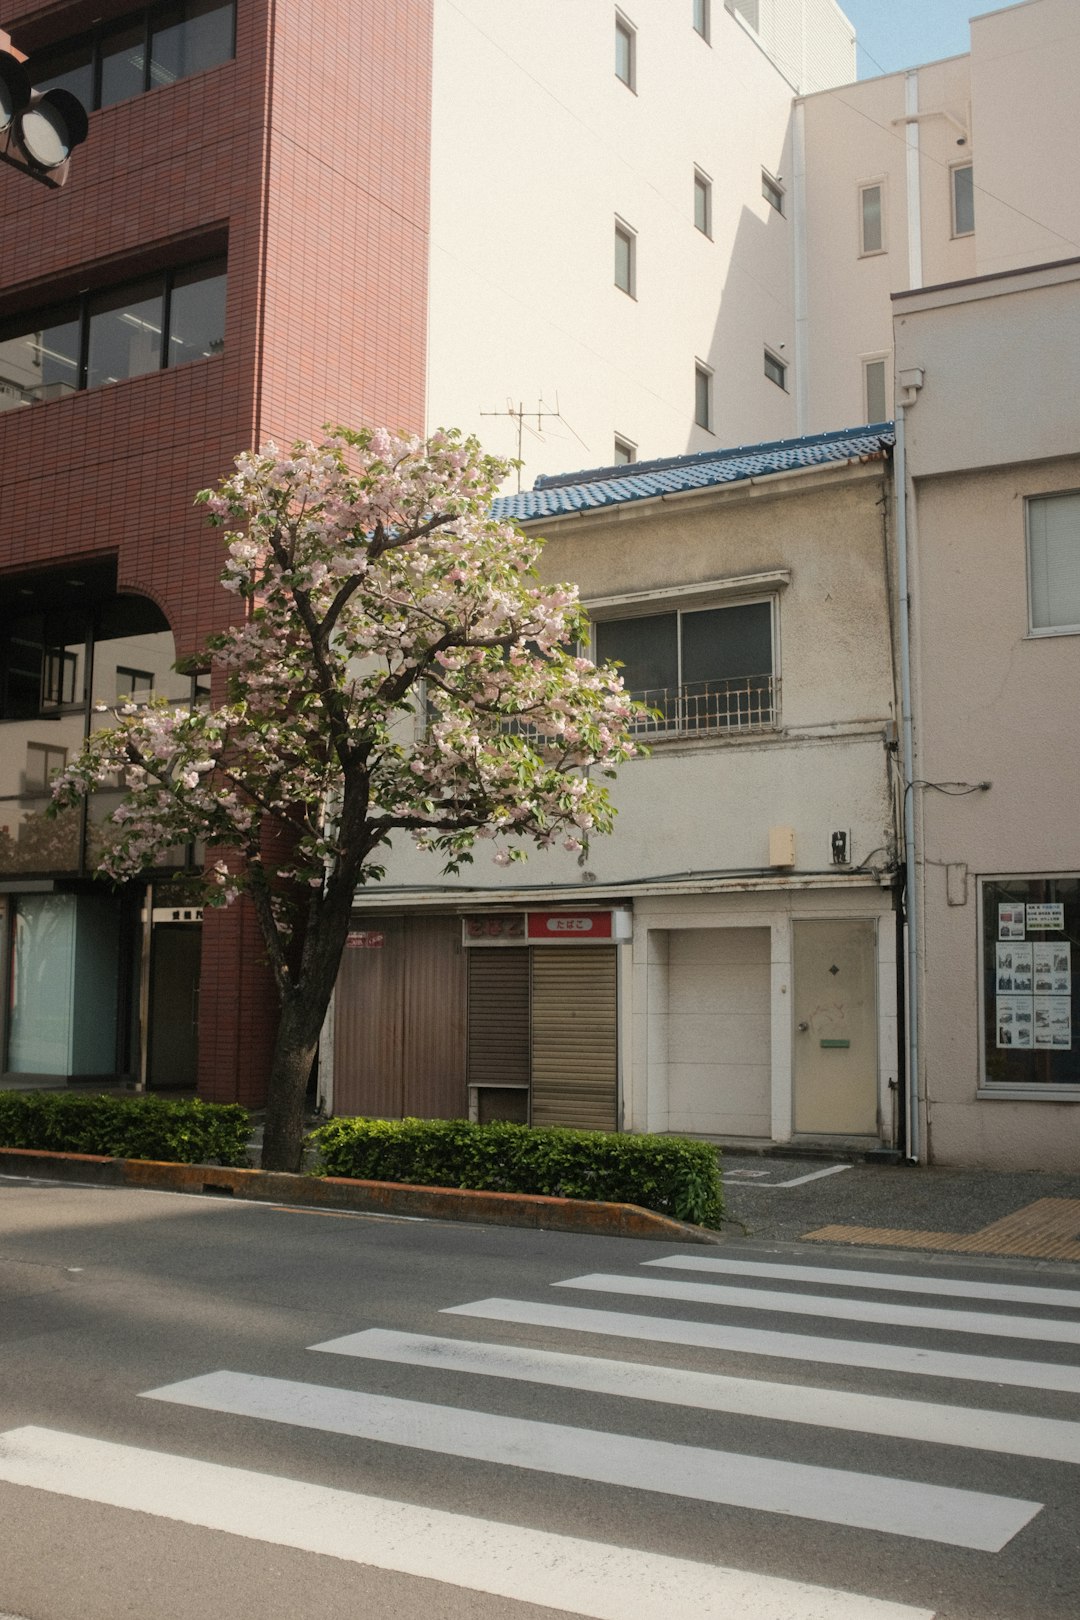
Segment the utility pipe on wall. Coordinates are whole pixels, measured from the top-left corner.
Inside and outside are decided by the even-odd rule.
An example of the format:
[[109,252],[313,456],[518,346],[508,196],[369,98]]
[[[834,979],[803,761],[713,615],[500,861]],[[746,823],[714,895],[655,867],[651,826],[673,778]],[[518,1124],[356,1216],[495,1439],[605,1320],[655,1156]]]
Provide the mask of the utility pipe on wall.
[[901,693],[901,736],[903,781],[903,822],[905,854],[907,927],[906,969],[907,983],[907,1159],[919,1162],[921,1145],[919,1099],[919,989],[918,966],[919,898],[915,859],[914,764],[910,632],[910,604],[906,445],[906,411],[915,401],[924,376],[921,369],[901,371],[895,417],[895,481]]

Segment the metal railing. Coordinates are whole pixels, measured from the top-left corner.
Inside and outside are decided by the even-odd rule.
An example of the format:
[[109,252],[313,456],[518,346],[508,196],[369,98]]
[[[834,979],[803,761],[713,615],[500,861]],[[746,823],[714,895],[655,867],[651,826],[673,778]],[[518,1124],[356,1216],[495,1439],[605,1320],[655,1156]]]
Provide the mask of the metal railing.
[[672,688],[637,690],[630,693],[634,700],[645,705],[650,712],[636,720],[632,728],[636,735],[651,737],[709,733],[723,734],[771,727],[776,725],[780,683],[771,673],[716,681],[698,682]]

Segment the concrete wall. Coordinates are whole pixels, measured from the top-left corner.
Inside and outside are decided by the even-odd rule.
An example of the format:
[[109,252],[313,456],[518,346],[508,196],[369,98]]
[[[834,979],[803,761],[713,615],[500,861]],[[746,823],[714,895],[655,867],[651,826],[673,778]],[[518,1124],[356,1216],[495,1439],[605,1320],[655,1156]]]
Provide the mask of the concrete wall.
[[1074,1167],[1079,1092],[1073,1102],[979,1094],[981,1082],[977,889],[980,875],[1080,872],[1080,763],[1073,744],[1080,679],[1080,639],[1075,634],[1029,635],[1025,518],[1025,498],[1080,488],[1080,420],[1073,383],[1080,360],[1080,264],[900,299],[896,319],[897,365],[926,367],[925,383],[909,413],[909,464],[913,483],[917,779],[933,782],[993,784],[990,790],[959,797],[918,789],[919,882],[922,899],[922,1036],[930,1153],[940,1162],[1062,1169]]

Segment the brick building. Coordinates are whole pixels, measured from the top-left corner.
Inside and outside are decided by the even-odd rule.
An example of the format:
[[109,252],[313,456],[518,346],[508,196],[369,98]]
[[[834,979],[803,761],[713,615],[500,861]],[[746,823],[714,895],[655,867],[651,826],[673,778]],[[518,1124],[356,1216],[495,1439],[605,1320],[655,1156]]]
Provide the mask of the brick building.
[[171,666],[223,623],[231,601],[217,586],[222,549],[191,498],[221,476],[240,447],[310,431],[325,419],[423,426],[432,15],[427,0],[320,0],[317,31],[303,0],[192,0],[136,7],[128,0],[28,6],[28,0],[0,0],[0,25],[28,57],[36,82],[69,86],[91,111],[89,139],[66,188],[52,191],[7,167],[0,169],[5,248],[0,274],[0,816],[1,1084],[111,1078],[189,1085],[198,1045],[199,1088],[207,1098],[259,1101],[274,1008],[253,919],[240,907],[198,921],[177,882],[194,851],[120,895],[90,880],[95,828],[111,796],[100,794],[86,817],[45,821],[48,776],[78,749],[98,703],[151,691],[185,702],[208,677],[177,676]]

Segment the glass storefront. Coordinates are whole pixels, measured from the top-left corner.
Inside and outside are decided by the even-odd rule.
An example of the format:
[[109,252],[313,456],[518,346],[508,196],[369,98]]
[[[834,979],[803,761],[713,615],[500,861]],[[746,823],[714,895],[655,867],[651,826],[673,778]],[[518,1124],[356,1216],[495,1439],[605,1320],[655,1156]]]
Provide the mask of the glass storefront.
[[982,964],[985,1086],[1033,1090],[1037,1088],[1080,1088],[1080,876],[1037,876],[996,877],[982,881]]

